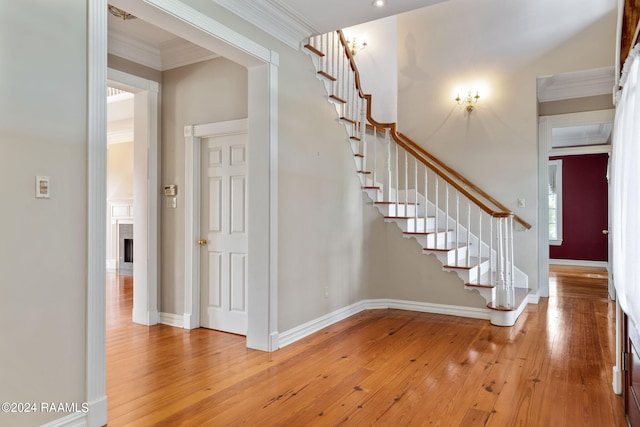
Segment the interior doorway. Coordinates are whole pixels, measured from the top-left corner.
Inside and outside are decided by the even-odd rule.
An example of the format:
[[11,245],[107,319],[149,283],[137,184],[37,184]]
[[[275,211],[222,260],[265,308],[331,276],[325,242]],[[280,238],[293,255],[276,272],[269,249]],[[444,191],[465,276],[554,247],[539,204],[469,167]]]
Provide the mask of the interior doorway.
[[[548,223],[550,216],[550,189],[553,185],[553,180],[550,176],[550,158],[557,158],[563,156],[598,154],[607,154],[611,152],[610,134],[614,115],[614,109],[540,117],[539,124],[539,143],[538,147],[539,163],[538,175],[539,179],[538,214],[540,223],[538,236],[540,296],[549,297],[549,264],[550,230],[554,227]],[[611,262],[610,255],[607,262]]]
[[[158,163],[159,153],[159,83],[116,70],[108,69],[108,86],[133,94],[132,118],[133,164],[133,197],[130,204],[123,203],[109,205],[111,223],[115,220],[118,226],[133,223],[133,247],[132,259],[136,261],[133,266],[133,300],[132,321],[144,325],[153,325],[158,323],[159,302],[158,275],[159,254],[158,249],[159,208],[158,204],[159,184],[159,167]],[[125,254],[118,251],[118,264]],[[119,219],[118,214],[127,216]],[[114,231],[110,229],[112,237]]]

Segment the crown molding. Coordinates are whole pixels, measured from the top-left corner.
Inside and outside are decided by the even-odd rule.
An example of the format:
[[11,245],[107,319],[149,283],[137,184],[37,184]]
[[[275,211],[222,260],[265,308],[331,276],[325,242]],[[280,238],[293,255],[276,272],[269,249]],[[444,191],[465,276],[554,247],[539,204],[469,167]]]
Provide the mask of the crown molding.
[[164,71],[218,57],[218,55],[206,49],[180,38],[176,38],[161,44],[159,48],[137,39],[131,37],[124,33],[110,30],[108,34],[108,53],[159,71]]
[[280,0],[213,0],[218,4],[294,49],[299,49],[302,41],[311,35],[319,33],[313,27],[305,18]]
[[537,78],[537,96],[539,102],[546,102],[600,95],[612,95],[615,82],[614,67],[604,67],[600,68],[545,76]]
[[110,30],[108,33],[108,53],[122,58],[160,71],[162,67],[162,60],[160,50],[148,44],[130,37],[126,34]]

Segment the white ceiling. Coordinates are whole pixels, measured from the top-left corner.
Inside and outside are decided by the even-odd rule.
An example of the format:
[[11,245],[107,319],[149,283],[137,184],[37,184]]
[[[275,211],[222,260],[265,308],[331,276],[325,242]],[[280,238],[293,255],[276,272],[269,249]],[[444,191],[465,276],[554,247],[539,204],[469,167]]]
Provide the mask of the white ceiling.
[[[298,48],[301,42],[309,36],[348,27],[439,3],[446,0],[387,0],[387,4],[382,8],[374,7],[370,0],[324,0],[320,1],[302,0],[212,0],[255,25],[294,48]],[[162,71],[216,57],[217,55],[146,22],[140,19],[124,20],[108,13],[108,49],[109,53],[141,64],[154,69]]]
[[611,143],[610,138],[612,127],[612,123],[603,123],[601,124],[595,124],[575,126],[561,127],[552,129],[552,148],[559,148],[594,145],[607,145]]

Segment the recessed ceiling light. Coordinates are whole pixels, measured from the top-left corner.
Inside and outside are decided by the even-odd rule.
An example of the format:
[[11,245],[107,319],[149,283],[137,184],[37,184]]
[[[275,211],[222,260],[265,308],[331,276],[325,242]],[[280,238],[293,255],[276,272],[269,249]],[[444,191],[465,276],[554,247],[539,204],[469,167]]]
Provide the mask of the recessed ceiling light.
[[386,2],[385,0],[373,0],[372,3],[373,6],[377,7],[381,7],[385,6]]

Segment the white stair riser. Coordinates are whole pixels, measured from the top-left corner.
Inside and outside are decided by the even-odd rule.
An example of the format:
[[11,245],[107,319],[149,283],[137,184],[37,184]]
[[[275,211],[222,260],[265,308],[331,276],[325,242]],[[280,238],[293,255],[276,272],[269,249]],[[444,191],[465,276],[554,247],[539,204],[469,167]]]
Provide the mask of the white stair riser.
[[[446,243],[451,244],[451,232],[443,231],[438,233],[421,234],[415,235],[404,235],[408,238],[413,238],[418,241],[422,248],[434,248],[445,245]],[[444,257],[443,261],[447,259]]]
[[489,261],[487,260],[480,264],[480,266],[475,266],[469,269],[445,267],[444,268],[445,271],[452,271],[456,272],[461,279],[466,283],[476,283],[479,277],[488,272],[489,268]]
[[392,216],[407,217],[416,216],[416,210],[418,215],[420,214],[420,207],[413,204],[376,204],[376,206],[381,213],[385,216]]
[[494,301],[496,298],[496,292],[495,288],[476,287],[470,286],[465,286],[465,289],[472,290],[477,290],[480,294],[485,300],[486,301]]

